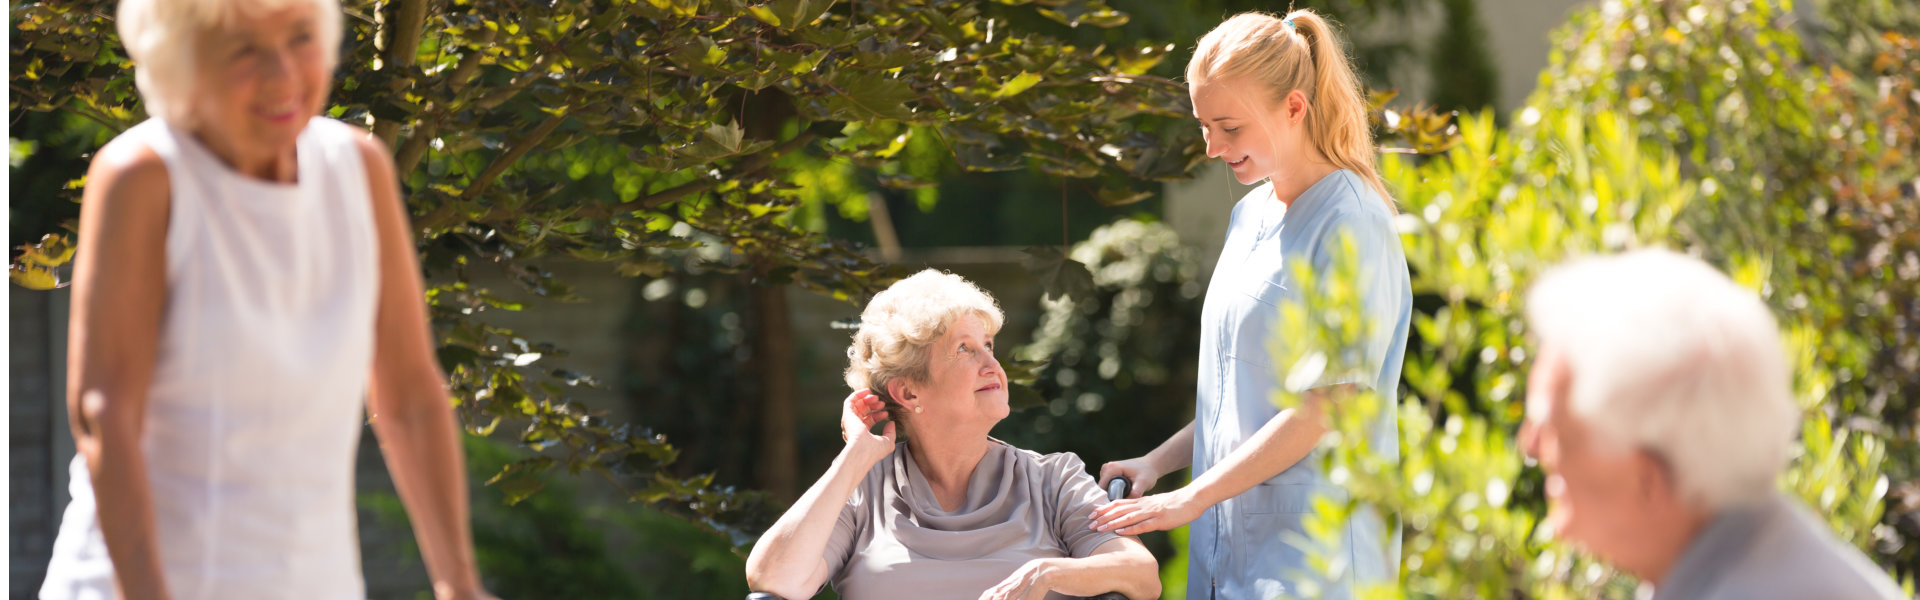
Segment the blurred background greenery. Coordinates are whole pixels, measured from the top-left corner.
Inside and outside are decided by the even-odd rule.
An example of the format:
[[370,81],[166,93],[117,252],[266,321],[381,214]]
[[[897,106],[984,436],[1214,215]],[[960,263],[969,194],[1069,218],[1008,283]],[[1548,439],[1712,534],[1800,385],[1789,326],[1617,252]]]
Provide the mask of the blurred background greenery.
[[[421,223],[444,358],[468,407],[477,542],[488,584],[505,598],[741,598],[743,547],[833,456],[846,333],[831,322],[856,315],[861,297],[906,268],[946,267],[997,295],[1010,320],[1001,337],[1029,391],[995,435],[1034,451],[1076,451],[1091,465],[1144,453],[1190,418],[1200,298],[1236,187],[1196,161],[1178,87],[1128,96],[1070,82],[1113,70],[1176,81],[1194,40],[1226,15],[1271,3],[1059,0],[965,12],[946,2],[833,3],[814,37],[863,25],[898,34],[927,14],[960,15],[970,35],[1027,39],[996,60],[1020,62],[1071,46],[1036,87],[1010,99],[979,96],[978,152],[961,133],[910,115],[765,110],[737,85],[755,72],[693,73],[737,86],[679,84],[661,115],[691,106],[683,134],[576,116],[549,130],[557,141],[515,158],[493,188],[480,179],[567,90],[526,92],[494,113],[457,111],[441,148],[419,148],[407,191]],[[1787,331],[1805,416],[1798,457],[1782,485],[1825,514],[1836,531],[1903,578],[1920,576],[1920,198],[1920,10],[1902,0],[1618,0],[1533,4],[1480,0],[1333,0],[1300,3],[1344,22],[1369,87],[1401,95],[1376,112],[1417,300],[1404,375],[1399,465],[1374,465],[1357,453],[1334,452],[1361,496],[1397,510],[1406,529],[1402,587],[1382,597],[1629,598],[1635,582],[1540,536],[1541,479],[1513,444],[1528,363],[1520,302],[1535,273],[1566,256],[1664,243],[1702,255],[1763,295]],[[26,289],[59,277],[64,233],[88,155],[139,112],[97,12],[23,1],[12,33],[10,202],[15,322],[58,319],[62,295]],[[363,527],[370,594],[422,598],[420,563],[371,443],[361,453]],[[509,88],[546,66],[533,50],[456,29],[534,18],[507,4],[427,2],[428,44],[498,45],[477,88]],[[349,66],[336,114],[365,118],[403,154],[436,113],[425,98],[383,107],[391,76]],[[752,155],[705,147],[679,165],[657,153],[731,122],[744,128],[744,144],[797,140],[821,120],[838,125],[817,144],[754,164]],[[725,189],[607,220],[557,215],[546,207],[603,207],[680,189],[710,160],[745,188],[771,181],[765,194]],[[695,17],[740,13],[741,2],[648,1],[631,8],[661,30]],[[1161,561],[1168,598],[1184,595],[1184,531],[1144,537]],[[909,101],[958,115],[976,98],[911,64],[892,67],[950,91]],[[891,64],[925,49],[812,39],[845,48],[848,64]],[[1102,107],[1149,99],[1167,104],[1081,122],[1046,102]],[[1098,143],[1046,145],[1061,130],[1089,139],[1146,135],[1106,160]],[[389,52],[366,18],[345,52],[365,58]],[[458,71],[459,56],[421,46],[449,69],[408,74],[421,80]],[[381,14],[412,3],[347,3],[354,16]],[[58,473],[24,483],[59,500]],[[14,354],[54,350],[16,332]],[[1529,29],[1526,12],[1547,12],[1558,25]],[[57,387],[13,401],[56,404]],[[565,71],[587,90],[599,71]],[[33,96],[61,81],[80,91]],[[1009,161],[992,173],[969,160]],[[1168,159],[1133,154],[1158,144]],[[85,55],[84,67],[46,61]],[[1457,110],[1458,122],[1422,122]],[[450,226],[447,214],[482,215]]]

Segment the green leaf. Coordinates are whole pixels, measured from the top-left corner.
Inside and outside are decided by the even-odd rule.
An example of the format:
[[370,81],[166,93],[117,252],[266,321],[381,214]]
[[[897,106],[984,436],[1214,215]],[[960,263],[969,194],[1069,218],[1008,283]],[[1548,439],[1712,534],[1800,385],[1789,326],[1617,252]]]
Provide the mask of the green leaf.
[[1008,98],[1020,94],[1041,81],[1041,77],[1036,74],[1028,73],[1023,71],[1000,86],[991,96],[996,99]]
[[1144,46],[1133,52],[1120,54],[1118,58],[1117,70],[1122,73],[1137,75],[1146,73],[1159,64],[1175,46],[1172,44]]
[[1140,202],[1152,197],[1154,192],[1143,190],[1136,190],[1121,188],[1103,188],[1097,192],[1097,200],[1104,206],[1114,207],[1128,205]]
[[747,8],[748,13],[755,18],[771,26],[788,29],[812,25],[828,12],[835,0],[776,0],[768,3]]
[[1009,395],[1008,399],[1010,410],[1016,412],[1045,407],[1047,403],[1044,397],[1036,390],[1028,386],[1015,383],[1008,386]]
[[783,20],[769,7],[763,5],[748,7],[749,14],[767,24],[775,27],[779,27],[783,24]]
[[538,475],[553,466],[554,458],[539,456],[507,464],[500,471],[486,481],[486,485],[498,487],[505,496],[507,505],[515,505],[529,497],[544,487],[546,482]]
[[878,119],[905,121],[913,119],[914,113],[908,103],[918,99],[917,95],[909,84],[898,79],[890,78],[878,73],[842,71],[834,74],[827,83],[832,94],[826,101],[834,120],[855,121]]
[[936,186],[937,182],[920,178],[905,174],[891,174],[883,173],[876,176],[877,181],[881,186],[893,189],[921,189]]
[[714,125],[708,128],[704,132],[708,139],[713,141],[730,152],[739,152],[742,148],[742,139],[745,133],[737,121],[731,121],[726,125]]
[[697,15],[701,4],[700,0],[647,0],[648,4],[657,9],[670,12],[673,16],[684,17],[692,17]]
[[790,74],[801,74],[810,72],[816,69],[821,61],[829,54],[826,50],[817,50],[808,54],[791,53],[775,51],[771,55],[774,63]]
[[1038,246],[1025,249],[1027,257],[1022,260],[1022,265],[1040,280],[1047,298],[1089,298],[1095,288],[1092,275],[1085,265],[1069,258],[1057,247],[1047,246]]
[[1130,21],[1128,15],[1114,10],[1097,1],[1090,0],[1085,2],[1074,2],[1060,5],[1057,9],[1039,9],[1037,12],[1046,17],[1069,27],[1077,27],[1084,24],[1105,29],[1120,27]]
[[15,264],[10,267],[10,278],[17,285],[34,290],[51,290],[63,286],[56,274],[50,269]]

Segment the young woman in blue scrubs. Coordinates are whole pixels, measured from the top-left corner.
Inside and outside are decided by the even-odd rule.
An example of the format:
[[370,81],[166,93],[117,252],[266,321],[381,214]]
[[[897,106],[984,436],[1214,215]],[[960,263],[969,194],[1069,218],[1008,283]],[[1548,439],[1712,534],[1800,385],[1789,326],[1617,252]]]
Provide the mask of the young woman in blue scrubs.
[[[1135,481],[1135,496],[1098,509],[1094,528],[1131,535],[1190,524],[1188,599],[1266,598],[1311,593],[1324,598],[1353,598],[1357,584],[1397,582],[1400,538],[1375,511],[1358,510],[1334,547],[1316,549],[1343,567],[1331,582],[1315,574],[1298,542],[1307,538],[1303,525],[1315,496],[1346,497],[1322,472],[1314,448],[1327,429],[1324,408],[1362,388],[1376,391],[1388,407],[1397,406],[1397,390],[1410,320],[1411,294],[1405,257],[1392,223],[1396,210],[1376,170],[1366,104],[1340,40],[1323,17],[1303,9],[1280,17],[1259,13],[1237,14],[1201,39],[1187,70],[1189,89],[1210,156],[1225,161],[1243,185],[1267,180],[1234,205],[1226,241],[1204,301],[1195,421],[1145,456],[1102,466],[1101,483],[1121,474]],[[1318,382],[1297,405],[1282,409],[1271,401],[1283,375],[1275,370],[1268,342],[1286,343],[1286,332],[1277,330],[1280,305],[1298,299],[1290,265],[1306,260],[1317,274],[1330,275],[1342,234],[1357,246],[1364,316],[1372,321],[1372,337],[1361,342],[1370,371],[1364,376]],[[1370,444],[1377,454],[1398,460],[1397,431],[1393,410],[1383,410],[1370,426]],[[1166,493],[1142,496],[1159,478],[1190,465],[1194,470],[1191,484]]]

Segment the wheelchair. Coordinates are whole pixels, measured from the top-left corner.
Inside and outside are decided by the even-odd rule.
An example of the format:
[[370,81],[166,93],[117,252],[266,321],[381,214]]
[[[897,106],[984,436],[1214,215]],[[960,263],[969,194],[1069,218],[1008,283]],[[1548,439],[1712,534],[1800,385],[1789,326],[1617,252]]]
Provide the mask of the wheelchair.
[[[1110,502],[1127,496],[1131,488],[1131,481],[1123,476],[1115,478],[1109,482],[1108,493]],[[746,600],[788,600],[774,594],[762,592],[754,592],[747,595]],[[1130,600],[1118,592],[1109,592],[1099,595],[1085,598],[1085,600]]]

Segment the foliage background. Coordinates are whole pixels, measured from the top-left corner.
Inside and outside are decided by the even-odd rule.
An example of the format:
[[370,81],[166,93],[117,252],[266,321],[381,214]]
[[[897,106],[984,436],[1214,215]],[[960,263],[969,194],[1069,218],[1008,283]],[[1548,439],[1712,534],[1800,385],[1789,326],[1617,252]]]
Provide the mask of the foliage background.
[[[1188,417],[1202,258],[1159,221],[1158,182],[1188,176],[1200,159],[1177,76],[1191,42],[1224,15],[1269,4],[1227,1],[861,2],[652,0],[601,5],[474,1],[352,2],[333,116],[368,125],[396,149],[432,286],[428,299],[471,438],[480,550],[490,586],[512,596],[731,597],[744,590],[737,551],[810,476],[794,457],[835,443],[799,430],[791,372],[800,344],[782,291],[788,285],[856,304],[899,271],[885,257],[913,247],[1031,245],[1037,285],[1071,296],[1006,309],[1040,314],[1032,340],[1016,340],[1029,403],[996,433],[1027,448],[1079,452],[1092,463],[1144,453]],[[1437,8],[1448,24],[1432,48],[1388,36],[1353,48],[1376,88],[1399,68],[1436,72],[1430,101],[1466,113],[1451,130],[1443,115],[1400,107],[1378,112],[1384,145],[1439,154],[1388,156],[1383,167],[1397,199],[1418,305],[1404,373],[1401,464],[1371,465],[1358,445],[1330,453],[1365,497],[1400,510],[1407,532],[1405,597],[1628,598],[1634,582],[1572,554],[1534,531],[1543,508],[1538,475],[1513,446],[1527,359],[1520,304],[1532,275],[1567,255],[1663,243],[1701,254],[1765,296],[1788,332],[1806,418],[1799,457],[1783,485],[1826,514],[1837,532],[1904,577],[1920,573],[1919,406],[1920,382],[1920,205],[1913,190],[1920,147],[1920,11],[1898,0],[1611,0],[1572,14],[1526,107],[1486,114],[1493,84],[1472,1],[1339,0],[1305,4],[1355,26]],[[55,237],[72,218],[88,154],[141,115],[104,3],[14,3],[10,36],[11,239],[17,284],[54,284],[71,244]],[[706,301],[635,310],[634,335],[667,337],[674,351],[621,373],[581,373],[544,366],[567,345],[489,324],[477,314],[566,310],[574,289],[544,266],[563,257]],[[571,397],[597,385],[641,397],[638,423],[615,422]],[[1182,533],[1149,536],[1172,598],[1184,592]],[[393,498],[369,491],[361,504],[399,527]],[[476,284],[484,274],[511,282],[513,294]]]

